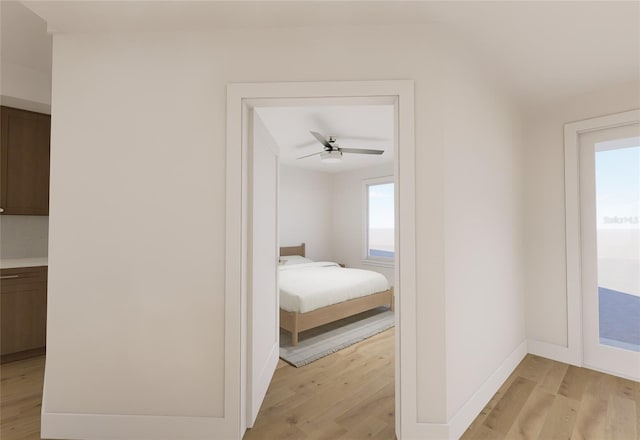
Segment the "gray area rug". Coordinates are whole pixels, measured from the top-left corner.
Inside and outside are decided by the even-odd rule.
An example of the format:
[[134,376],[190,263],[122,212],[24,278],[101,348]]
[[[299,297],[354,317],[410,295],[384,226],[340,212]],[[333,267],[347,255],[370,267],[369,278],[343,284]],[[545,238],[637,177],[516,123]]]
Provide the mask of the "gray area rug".
[[280,358],[296,367],[300,367],[375,335],[394,326],[395,321],[393,312],[387,307],[381,307],[306,331],[299,334],[299,342],[296,348],[292,346],[289,332],[281,329],[280,334]]

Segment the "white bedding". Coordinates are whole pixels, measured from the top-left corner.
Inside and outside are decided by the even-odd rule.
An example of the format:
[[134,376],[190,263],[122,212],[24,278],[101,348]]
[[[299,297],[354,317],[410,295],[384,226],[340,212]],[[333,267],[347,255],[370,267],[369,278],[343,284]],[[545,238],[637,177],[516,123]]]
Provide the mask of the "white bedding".
[[280,308],[289,311],[308,312],[323,307],[356,298],[387,290],[389,286],[386,277],[379,273],[362,269],[344,268],[333,262],[315,262],[280,266],[279,280],[280,290]]

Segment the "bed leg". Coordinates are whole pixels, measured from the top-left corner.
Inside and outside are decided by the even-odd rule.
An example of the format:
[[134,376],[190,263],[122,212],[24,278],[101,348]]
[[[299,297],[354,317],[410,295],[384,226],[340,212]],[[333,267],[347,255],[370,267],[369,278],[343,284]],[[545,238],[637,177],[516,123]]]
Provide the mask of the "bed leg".
[[392,287],[390,290],[391,295],[390,308],[391,311],[394,311],[395,307],[395,299],[394,290]]
[[291,335],[291,341],[293,346],[297,346],[298,344],[298,335],[299,329],[298,331],[299,326],[298,319],[299,315],[298,312],[293,312],[292,326]]

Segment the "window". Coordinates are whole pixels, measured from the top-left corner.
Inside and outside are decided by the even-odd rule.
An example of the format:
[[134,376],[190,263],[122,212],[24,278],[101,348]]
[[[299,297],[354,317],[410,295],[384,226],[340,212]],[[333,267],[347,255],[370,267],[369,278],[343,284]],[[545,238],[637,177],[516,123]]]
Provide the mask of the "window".
[[392,265],[395,257],[395,231],[394,184],[393,177],[386,177],[365,181],[364,187],[365,205],[366,209],[365,214],[365,235],[364,239],[365,249],[364,255],[366,262],[373,263]]

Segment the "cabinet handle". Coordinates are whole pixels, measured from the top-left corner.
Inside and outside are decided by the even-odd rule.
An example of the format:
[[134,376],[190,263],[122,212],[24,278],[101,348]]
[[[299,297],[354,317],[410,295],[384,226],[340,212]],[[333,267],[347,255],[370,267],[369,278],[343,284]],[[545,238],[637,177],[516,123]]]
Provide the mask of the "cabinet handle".
[[1,208],[0,206],[0,213],[3,213],[4,212],[4,208]]
[[0,276],[0,279],[13,279],[18,278],[21,276],[19,275],[7,275],[5,276]]

